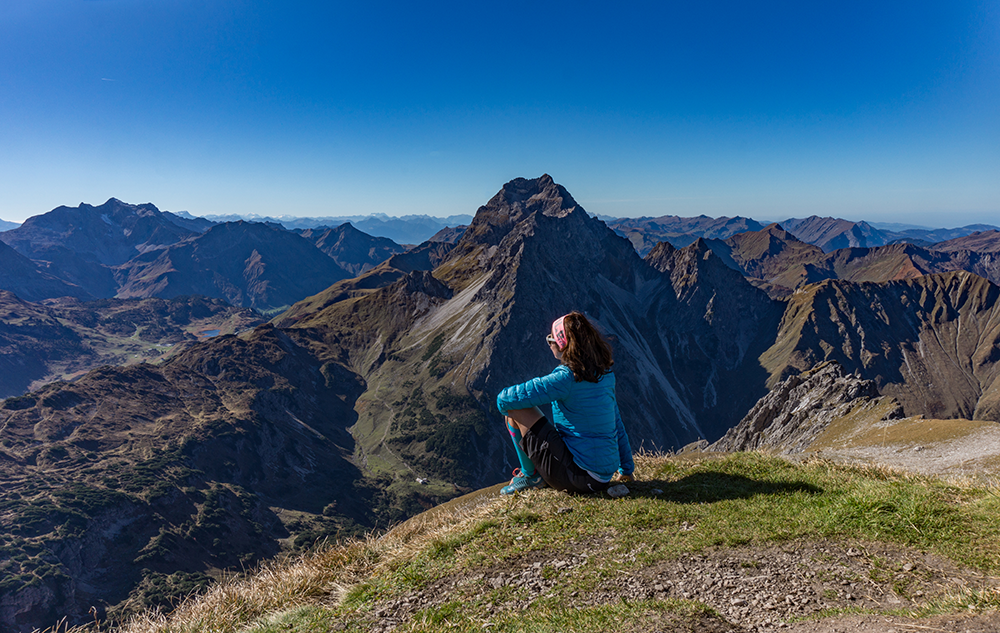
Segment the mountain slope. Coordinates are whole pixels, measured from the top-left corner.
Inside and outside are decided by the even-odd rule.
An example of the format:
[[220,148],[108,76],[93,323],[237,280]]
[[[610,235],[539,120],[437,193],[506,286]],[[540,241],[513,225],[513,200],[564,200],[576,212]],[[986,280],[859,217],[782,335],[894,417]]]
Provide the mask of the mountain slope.
[[272,322],[278,327],[289,327],[305,319],[312,319],[315,315],[333,304],[350,299],[359,298],[399,281],[411,273],[418,271],[432,271],[446,256],[454,245],[444,242],[427,242],[406,252],[394,254],[374,268],[353,278],[340,281],[321,292],[297,302],[286,311],[274,318]]
[[95,604],[102,613],[132,594],[137,604],[158,605],[210,579],[205,575],[246,565],[285,549],[307,546],[322,535],[357,533],[400,517],[388,512],[388,491],[367,485],[350,459],[353,441],[346,429],[356,417],[351,406],[364,384],[339,364],[320,358],[296,332],[283,333],[265,325],[243,339],[228,335],[194,347],[160,366],[107,367],[95,370],[74,384],[56,383],[24,397],[7,399],[0,408],[4,436],[0,445],[0,490],[5,495],[0,520],[4,535],[4,558],[14,561],[3,569],[6,592],[0,606],[0,619],[7,629],[24,630],[53,623],[64,614],[79,623]]
[[511,498],[498,496],[496,487],[462,497],[395,527],[381,538],[341,544],[275,563],[263,570],[225,581],[166,615],[124,627],[121,633],[168,633],[191,630],[312,632],[321,629],[352,631],[562,631],[581,633],[664,631],[722,633],[777,630],[792,633],[884,633],[890,630],[992,633],[1000,628],[1000,561],[998,503],[991,485],[955,484],[875,466],[842,466],[819,460],[795,462],[755,452],[730,455],[638,456],[637,482],[628,484],[629,495],[615,499],[605,494],[569,496],[552,490],[537,490]]
[[848,372],[859,371],[861,377],[875,381],[882,394],[896,397],[909,415],[922,413],[932,417],[1000,420],[1000,287],[967,272],[952,272],[878,284],[826,281],[805,287],[791,296],[773,346],[760,359],[770,373],[770,385],[792,374],[807,370],[825,360],[837,360]]
[[818,246],[827,252],[842,248],[880,246],[889,243],[894,237],[864,222],[854,222],[837,218],[811,216],[804,219],[789,219],[782,222],[782,226],[800,240]]
[[977,232],[964,236],[936,243],[931,248],[938,251],[950,252],[959,251],[973,251],[981,253],[997,253],[1000,249],[1000,231],[996,230],[989,230],[987,231]]
[[170,298],[182,295],[197,294],[222,298],[233,305],[269,310],[289,305],[303,297],[311,295],[351,275],[305,239],[285,230],[255,223],[237,222],[216,225],[204,233],[166,248],[141,254],[118,268],[116,275],[120,284],[119,298],[150,297]]
[[93,298],[86,290],[57,278],[40,269],[36,264],[16,251],[5,243],[0,242],[0,290],[10,291],[30,301],[36,301],[55,297],[70,296],[82,299]]

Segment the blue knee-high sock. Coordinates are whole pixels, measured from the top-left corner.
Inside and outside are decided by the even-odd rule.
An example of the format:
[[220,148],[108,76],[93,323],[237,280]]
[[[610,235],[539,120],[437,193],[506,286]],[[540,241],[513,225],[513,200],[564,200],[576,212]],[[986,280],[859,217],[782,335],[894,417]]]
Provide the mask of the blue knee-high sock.
[[531,461],[519,445],[522,435],[520,431],[516,426],[508,424],[508,429],[512,438],[516,454],[520,463],[522,474],[526,477],[532,477],[535,473],[535,467]]

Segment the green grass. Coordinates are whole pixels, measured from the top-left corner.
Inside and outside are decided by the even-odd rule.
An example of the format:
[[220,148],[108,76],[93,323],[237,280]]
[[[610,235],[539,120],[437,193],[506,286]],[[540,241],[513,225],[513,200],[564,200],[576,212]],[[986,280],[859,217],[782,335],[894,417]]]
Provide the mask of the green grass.
[[[665,600],[588,604],[578,599],[658,564],[717,548],[767,546],[792,541],[824,540],[859,546],[883,544],[935,553],[973,570],[990,575],[1000,574],[1000,497],[993,491],[875,468],[846,467],[820,461],[798,464],[752,452],[696,462],[647,457],[639,460],[641,481],[629,485],[633,494],[617,500],[603,495],[571,496],[549,490],[490,500],[470,516],[436,518],[445,524],[418,536],[370,541],[369,563],[360,564],[351,556],[350,571],[326,570],[343,589],[342,599],[310,599],[255,619],[187,628],[183,624],[183,608],[171,630],[270,631],[363,631],[382,617],[384,605],[425,593],[442,596],[440,603],[409,611],[397,631],[649,631],[644,622],[662,622],[663,630],[681,630],[699,618],[717,618],[706,606],[690,601]],[[1000,608],[1000,593],[971,591],[930,601],[918,609],[918,615],[969,609]],[[529,561],[540,561],[539,576],[554,583],[543,595],[528,596],[524,587],[487,585],[483,579],[521,568]],[[891,561],[873,561],[873,580],[891,581],[898,572]],[[911,589],[911,580],[897,580],[892,590],[905,597]],[[419,532],[420,518],[401,527]]]
[[[520,612],[503,614],[487,623],[469,610],[464,602],[449,602],[436,608],[418,611],[404,630],[416,633],[436,633],[443,630],[458,632],[479,633],[485,630],[500,633],[629,633],[652,630],[658,625],[663,630],[685,631],[690,630],[685,624],[702,619],[716,619],[717,615],[702,605],[694,602],[677,600],[657,601],[644,600],[581,608],[568,608],[555,604],[538,604]],[[318,632],[336,631],[363,632],[370,630],[363,624],[349,624],[345,627],[330,618],[327,611],[315,607],[304,607],[274,616],[268,621],[248,630],[253,633],[283,633],[291,630]]]

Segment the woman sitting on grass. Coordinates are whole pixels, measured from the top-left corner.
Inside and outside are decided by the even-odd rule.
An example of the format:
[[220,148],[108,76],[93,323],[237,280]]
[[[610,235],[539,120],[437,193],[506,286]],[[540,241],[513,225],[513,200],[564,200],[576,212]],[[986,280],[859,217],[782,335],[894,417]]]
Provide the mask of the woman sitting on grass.
[[[510,494],[527,489],[548,486],[567,492],[593,492],[605,490],[617,472],[620,479],[631,481],[634,468],[629,440],[622,423],[615,395],[615,377],[611,369],[614,362],[611,347],[582,313],[572,312],[553,322],[550,335],[546,337],[553,355],[562,362],[551,374],[503,389],[496,401],[512,437],[520,464],[510,483],[501,490],[501,494]],[[553,419],[550,423],[537,407],[552,402]]]

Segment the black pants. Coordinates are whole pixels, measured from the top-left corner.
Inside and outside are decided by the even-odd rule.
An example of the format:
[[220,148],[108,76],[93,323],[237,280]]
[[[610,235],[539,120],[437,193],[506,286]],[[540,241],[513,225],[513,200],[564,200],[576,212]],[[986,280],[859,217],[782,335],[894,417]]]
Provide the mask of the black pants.
[[521,438],[520,445],[535,467],[537,472],[550,487],[561,491],[585,493],[603,491],[609,487],[610,482],[602,482],[594,478],[586,471],[578,466],[558,431],[552,425],[544,416]]

